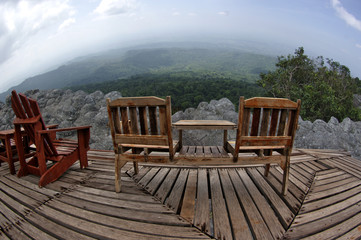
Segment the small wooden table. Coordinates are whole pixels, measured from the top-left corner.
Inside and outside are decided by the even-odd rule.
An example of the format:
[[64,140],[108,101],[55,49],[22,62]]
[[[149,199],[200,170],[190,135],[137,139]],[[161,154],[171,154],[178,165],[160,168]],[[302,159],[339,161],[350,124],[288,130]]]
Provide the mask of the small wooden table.
[[15,174],[15,171],[14,162],[18,161],[17,157],[14,158],[14,153],[16,153],[15,143],[14,140],[15,131],[14,129],[10,129],[8,130],[4,130],[0,131],[0,139],[2,143],[2,148],[3,148],[0,153],[0,160],[8,163],[10,171],[11,174]]
[[179,146],[181,149],[182,145],[182,131],[185,130],[195,129],[198,130],[215,130],[219,129],[224,130],[224,134],[223,143],[224,147],[226,146],[227,142],[227,132],[228,130],[232,130],[236,128],[236,124],[232,122],[225,120],[181,120],[172,124],[174,128],[179,130]]

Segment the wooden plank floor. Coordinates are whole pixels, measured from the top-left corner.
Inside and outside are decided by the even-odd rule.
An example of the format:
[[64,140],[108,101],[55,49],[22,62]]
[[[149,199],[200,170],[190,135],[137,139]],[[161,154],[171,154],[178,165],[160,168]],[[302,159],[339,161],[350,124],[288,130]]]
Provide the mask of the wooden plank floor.
[[268,178],[263,177],[264,166],[215,168],[207,167],[199,168],[141,165],[139,174],[133,175],[132,163],[127,165],[122,170],[123,192],[119,194],[114,192],[114,174],[113,153],[108,151],[88,151],[90,166],[82,171],[77,163],[57,181],[42,188],[37,188],[38,177],[30,176],[19,178],[9,174],[8,164],[2,164],[0,168],[0,239],[208,239],[212,238],[221,239],[334,239],[361,239],[361,162],[350,157],[344,152],[329,150],[304,150],[294,150],[291,161],[289,194],[285,197],[280,194],[281,189],[282,169],[272,165]]

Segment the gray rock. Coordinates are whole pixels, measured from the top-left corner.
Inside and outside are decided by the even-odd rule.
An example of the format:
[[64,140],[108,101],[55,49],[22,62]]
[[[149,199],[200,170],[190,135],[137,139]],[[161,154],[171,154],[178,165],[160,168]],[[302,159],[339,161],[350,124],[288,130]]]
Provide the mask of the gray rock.
[[[238,114],[234,111],[235,107],[231,101],[225,98],[218,100],[213,100],[209,103],[205,102],[201,102],[196,109],[194,108],[187,108],[184,112],[180,111],[176,113],[172,116],[172,123],[181,120],[227,120],[236,123],[238,118]],[[223,130],[210,131],[200,130],[188,130],[183,132],[183,139],[185,145],[222,145],[223,139]],[[235,139],[236,131],[228,131],[228,139]],[[173,136],[178,140],[178,132],[173,131]]]
[[[106,99],[109,98],[113,100],[121,97],[121,93],[116,91],[111,92],[105,95],[100,91],[88,94],[82,91],[73,92],[69,90],[53,89],[55,90],[32,90],[25,92],[28,97],[38,100],[44,120],[48,124],[58,124],[60,128],[67,127],[87,125],[92,125],[90,145],[92,149],[112,149],[112,141],[108,125],[108,116],[106,106]],[[313,122],[305,121],[300,117],[299,124],[295,140],[295,147],[300,148],[331,149],[337,149],[349,151],[355,157],[361,159],[361,122],[354,122],[346,117],[340,124],[339,120],[333,117],[327,122],[321,120],[317,120]],[[176,112],[172,117],[172,123],[183,119],[226,120],[237,123],[238,115],[232,102],[226,98],[218,100],[213,100],[209,102],[201,102],[197,108],[189,108],[183,111]],[[221,145],[223,138],[223,131],[212,131],[190,130],[184,132],[184,138],[185,144],[194,145]],[[8,129],[13,127],[14,114],[11,105],[10,97],[8,97],[5,103],[0,102],[0,130]],[[76,139],[76,132],[69,132],[58,135],[62,137],[70,137]],[[234,140],[236,131],[228,131],[228,139]],[[178,132],[173,130],[173,138],[178,140]]]

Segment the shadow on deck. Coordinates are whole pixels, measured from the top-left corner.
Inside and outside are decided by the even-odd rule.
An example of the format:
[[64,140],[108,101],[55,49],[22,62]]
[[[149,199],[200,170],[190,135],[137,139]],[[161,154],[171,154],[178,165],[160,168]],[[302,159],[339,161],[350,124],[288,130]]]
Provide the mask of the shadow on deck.
[[57,181],[42,188],[38,188],[38,177],[30,176],[19,178],[10,174],[6,163],[0,167],[0,239],[144,239],[207,239],[211,238],[224,239],[298,239],[302,238],[315,239],[340,238],[344,239],[361,238],[361,162],[350,157],[346,153],[329,150],[301,150],[295,149],[291,158],[290,184],[287,196],[283,197],[280,193],[282,178],[282,170],[273,165],[267,178],[263,177],[264,166],[209,168],[197,168],[142,165],[139,174],[133,176],[132,164],[125,165],[122,174],[122,193],[118,194],[114,192],[114,174],[113,153],[108,151],[97,151],[93,150],[88,153],[90,166],[82,171],[76,164]]

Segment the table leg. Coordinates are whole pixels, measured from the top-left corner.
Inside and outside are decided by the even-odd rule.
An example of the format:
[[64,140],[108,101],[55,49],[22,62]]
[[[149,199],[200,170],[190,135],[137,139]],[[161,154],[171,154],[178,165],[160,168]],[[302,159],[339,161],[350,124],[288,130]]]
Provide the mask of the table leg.
[[15,174],[15,169],[13,159],[11,144],[10,140],[11,138],[7,136],[5,139],[6,156],[7,156],[10,172],[11,174]]
[[224,130],[223,146],[226,150],[227,147],[227,140],[228,134],[227,130]]
[[179,130],[179,149],[183,148],[182,147],[182,130]]

